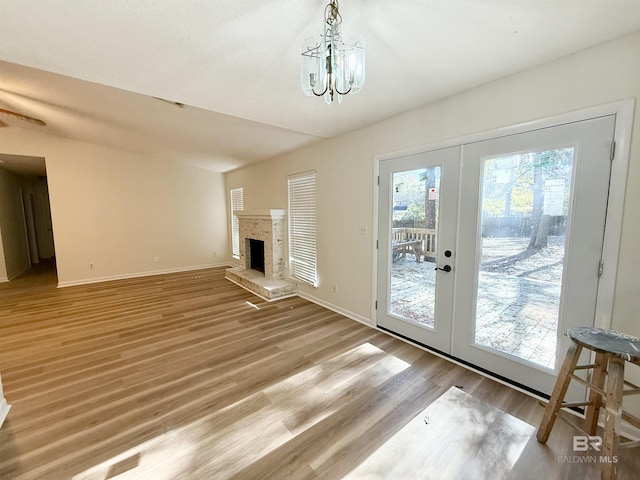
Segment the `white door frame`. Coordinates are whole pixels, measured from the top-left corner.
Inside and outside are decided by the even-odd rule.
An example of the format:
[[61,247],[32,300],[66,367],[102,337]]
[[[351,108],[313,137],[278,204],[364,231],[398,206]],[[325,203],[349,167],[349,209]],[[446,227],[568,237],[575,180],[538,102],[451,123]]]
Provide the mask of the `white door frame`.
[[[373,207],[373,232],[378,233],[379,193],[378,189],[380,162],[388,159],[462,145],[466,143],[483,141],[533,130],[586,120],[607,115],[616,115],[614,138],[615,144],[615,156],[612,163],[606,225],[602,254],[603,270],[598,289],[595,317],[595,327],[610,328],[611,324],[621,237],[623,212],[632,135],[635,99],[631,98],[584,109],[478,133],[398,151],[375,155],[373,165],[374,198]],[[378,256],[377,243],[377,235],[372,235],[372,283],[371,287],[372,297],[371,312],[372,326],[377,327],[377,262]]]

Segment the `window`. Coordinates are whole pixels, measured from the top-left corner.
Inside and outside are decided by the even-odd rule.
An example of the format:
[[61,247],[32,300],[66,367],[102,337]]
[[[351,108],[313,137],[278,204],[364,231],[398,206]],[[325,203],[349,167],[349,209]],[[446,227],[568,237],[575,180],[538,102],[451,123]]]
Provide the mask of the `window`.
[[316,226],[316,171],[289,176],[288,181],[288,211],[289,233],[289,254],[290,274],[294,278],[317,287]]
[[231,218],[232,240],[232,254],[233,258],[240,259],[240,249],[239,226],[239,219],[233,212],[237,210],[244,210],[243,187],[242,187],[231,190]]

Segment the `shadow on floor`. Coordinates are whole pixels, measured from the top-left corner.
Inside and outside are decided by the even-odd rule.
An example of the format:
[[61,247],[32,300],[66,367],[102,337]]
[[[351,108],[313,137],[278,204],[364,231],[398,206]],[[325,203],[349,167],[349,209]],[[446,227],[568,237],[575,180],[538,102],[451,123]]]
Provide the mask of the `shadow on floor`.
[[57,286],[57,273],[55,257],[48,259],[42,259],[38,264],[32,264],[31,268],[16,277],[5,283],[0,283],[0,288],[28,287],[45,286]]

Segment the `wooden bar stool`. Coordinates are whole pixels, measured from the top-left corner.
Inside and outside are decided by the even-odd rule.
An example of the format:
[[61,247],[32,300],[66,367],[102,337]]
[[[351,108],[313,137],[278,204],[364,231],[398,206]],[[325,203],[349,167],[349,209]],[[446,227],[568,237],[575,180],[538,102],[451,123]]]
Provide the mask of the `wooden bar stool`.
[[[572,340],[537,433],[538,442],[546,443],[550,434],[560,408],[569,407],[586,406],[585,429],[576,428],[583,434],[593,436],[596,432],[600,408],[605,407],[604,431],[602,442],[602,457],[612,460],[617,456],[619,448],[628,448],[640,446],[640,442],[619,442],[622,421],[624,420],[640,428],[640,420],[622,409],[623,395],[640,394],[640,388],[624,380],[625,361],[640,365],[640,339],[629,335],[606,329],[583,327],[569,329],[567,335]],[[588,387],[588,400],[579,402],[562,402],[572,379]],[[602,463],[602,479],[617,479],[617,463],[609,461]],[[577,365],[583,347],[596,353],[594,364]],[[586,381],[574,373],[578,370],[590,370]]]

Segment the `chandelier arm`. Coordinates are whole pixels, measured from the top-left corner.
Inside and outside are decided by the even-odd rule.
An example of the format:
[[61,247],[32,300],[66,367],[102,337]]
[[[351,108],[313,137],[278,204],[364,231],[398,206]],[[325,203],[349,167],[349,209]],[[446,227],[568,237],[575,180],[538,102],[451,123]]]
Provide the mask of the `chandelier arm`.
[[336,85],[335,90],[338,94],[342,95],[345,95],[349,93],[353,87],[350,85],[348,90],[344,92],[341,92]]
[[314,88],[311,89],[312,93],[316,96],[322,96],[328,91],[329,87],[329,85],[327,81],[327,85],[322,93],[316,93]]

